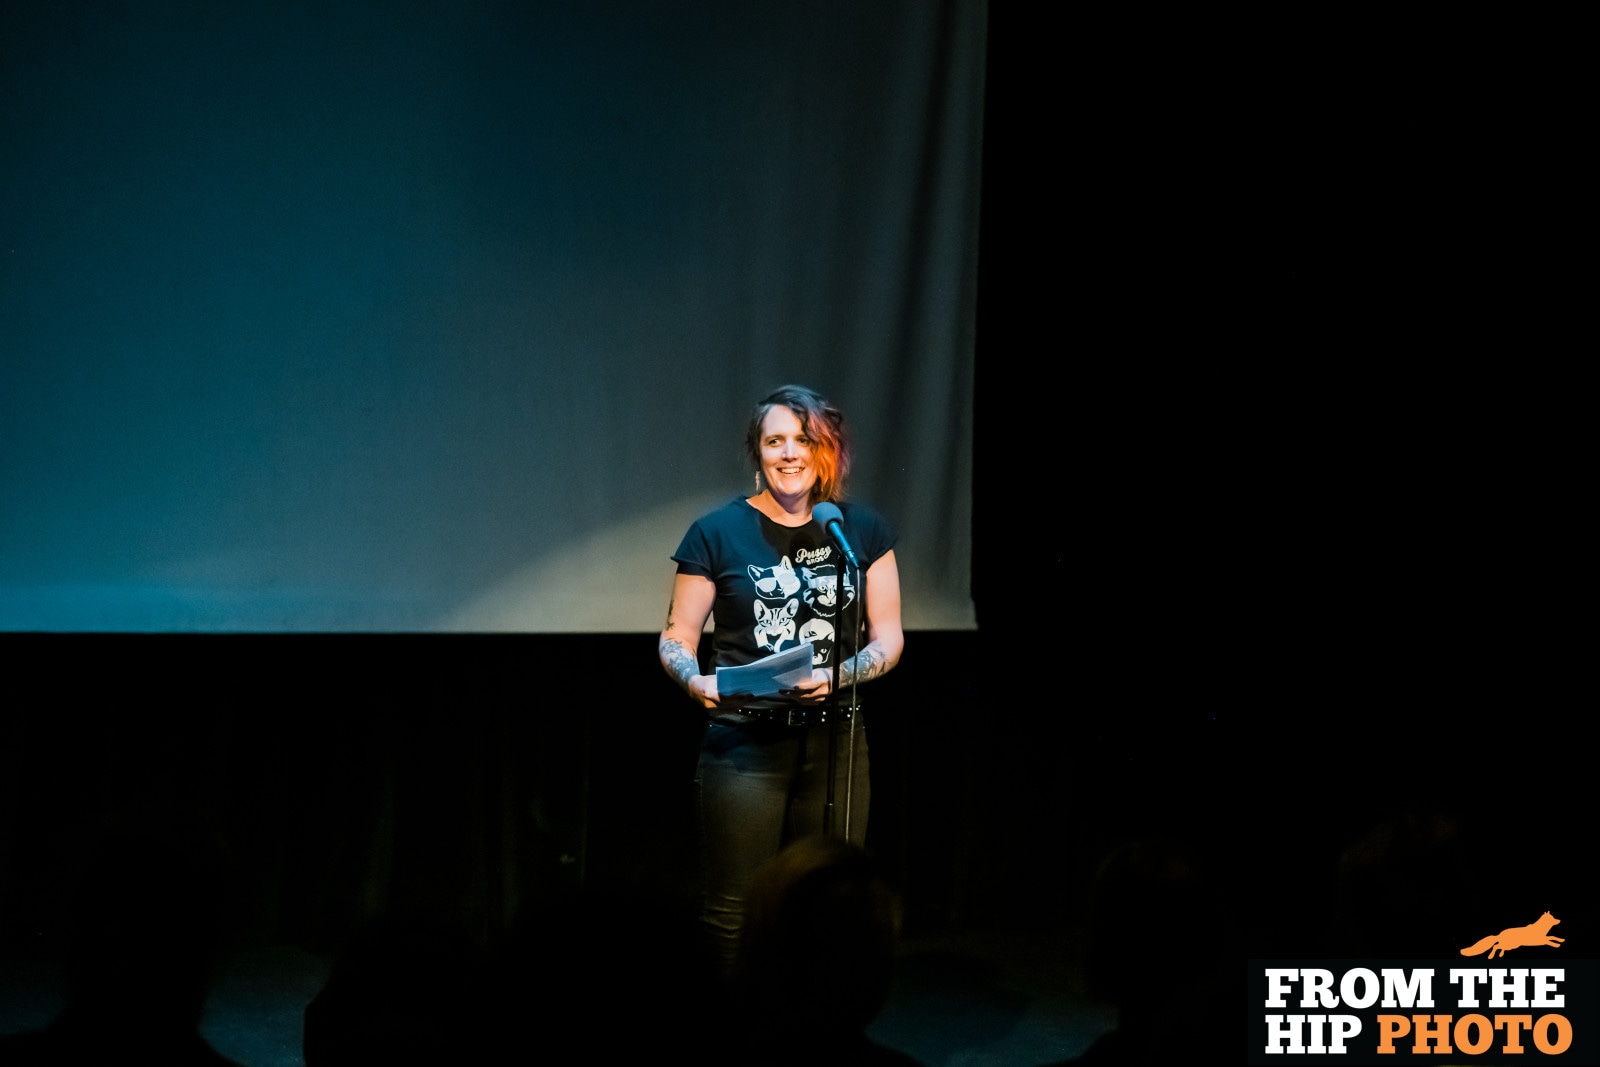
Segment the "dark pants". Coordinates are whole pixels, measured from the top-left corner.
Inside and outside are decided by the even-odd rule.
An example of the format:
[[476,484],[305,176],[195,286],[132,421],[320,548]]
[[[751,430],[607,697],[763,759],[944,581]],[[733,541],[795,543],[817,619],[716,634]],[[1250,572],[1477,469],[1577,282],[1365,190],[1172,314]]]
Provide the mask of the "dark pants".
[[[743,923],[746,895],[757,870],[791,840],[824,831],[829,734],[834,727],[825,725],[790,729],[759,724],[736,725],[714,719],[707,721],[696,772],[702,880],[701,917],[714,954],[726,971],[733,963]],[[857,845],[864,845],[870,796],[865,722],[857,715],[854,731],[854,760],[851,764],[851,723],[837,725],[832,833],[846,836],[847,780],[853,769],[854,786],[848,790],[848,838]]]

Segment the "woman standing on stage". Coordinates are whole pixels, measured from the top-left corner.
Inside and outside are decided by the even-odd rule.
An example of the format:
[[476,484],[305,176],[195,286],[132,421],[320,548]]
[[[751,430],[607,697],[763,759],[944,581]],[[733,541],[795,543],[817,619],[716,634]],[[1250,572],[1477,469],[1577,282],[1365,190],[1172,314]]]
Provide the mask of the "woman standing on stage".
[[[834,795],[848,800],[848,817],[832,814],[833,832],[863,844],[870,796],[865,724],[821,721],[836,679],[841,694],[894,668],[904,648],[894,529],[873,509],[844,500],[851,455],[842,413],[813,389],[787,384],[757,402],[746,435],[746,451],[756,470],[756,495],[732,500],[693,523],[672,558],[678,563],[671,604],[657,650],[663,667],[708,714],[696,775],[702,870],[702,918],[724,967],[731,967],[742,927],[746,895],[757,869],[791,840],[824,831],[830,732],[836,725]],[[813,648],[811,676],[778,695],[762,699],[719,693],[715,667],[741,666],[809,641]],[[813,517],[817,505],[837,506],[842,517],[842,535],[860,566],[850,565],[842,541]],[[699,644],[707,617],[714,619],[710,673],[700,673]],[[836,648],[849,657],[835,664]]]

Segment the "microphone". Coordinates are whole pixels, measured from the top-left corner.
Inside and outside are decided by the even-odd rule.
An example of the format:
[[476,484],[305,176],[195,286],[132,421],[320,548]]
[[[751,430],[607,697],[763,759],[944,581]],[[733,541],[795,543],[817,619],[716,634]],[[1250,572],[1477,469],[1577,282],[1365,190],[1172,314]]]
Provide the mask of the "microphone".
[[838,506],[830,502],[819,502],[812,507],[812,517],[822,525],[832,537],[844,555],[849,564],[859,570],[860,564],[844,533],[842,525],[842,512]]

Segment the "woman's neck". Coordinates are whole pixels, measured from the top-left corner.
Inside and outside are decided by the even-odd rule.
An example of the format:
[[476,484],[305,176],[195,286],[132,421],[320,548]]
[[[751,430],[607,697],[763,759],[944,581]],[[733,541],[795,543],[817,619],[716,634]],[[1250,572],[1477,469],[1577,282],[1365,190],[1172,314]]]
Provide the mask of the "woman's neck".
[[773,493],[770,488],[766,488],[746,501],[769,518],[781,525],[793,527],[803,526],[811,521],[812,509],[809,494],[793,497],[781,497]]

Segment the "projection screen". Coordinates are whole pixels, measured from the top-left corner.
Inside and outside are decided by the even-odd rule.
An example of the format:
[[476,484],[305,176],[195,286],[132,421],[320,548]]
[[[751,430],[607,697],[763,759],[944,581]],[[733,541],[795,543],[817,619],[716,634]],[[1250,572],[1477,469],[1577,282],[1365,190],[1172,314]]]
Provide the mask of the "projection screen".
[[773,385],[797,381],[823,390],[845,410],[858,447],[852,490],[896,523],[909,629],[970,629],[973,342],[987,8],[982,2],[766,3],[202,3],[56,4],[23,0],[0,18],[0,629],[15,631],[288,632],[654,631],[662,625],[678,537],[697,514],[753,486],[739,447],[750,405]]

